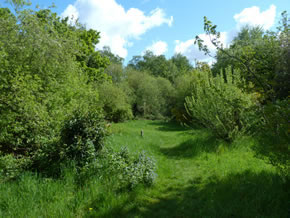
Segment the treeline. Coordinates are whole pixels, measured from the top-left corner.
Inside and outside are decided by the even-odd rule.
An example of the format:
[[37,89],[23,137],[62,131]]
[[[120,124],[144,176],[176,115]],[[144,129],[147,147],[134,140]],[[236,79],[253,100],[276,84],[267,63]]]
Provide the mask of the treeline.
[[187,95],[184,92],[186,88],[181,86],[186,85],[180,80],[185,80],[186,75],[190,75],[194,69],[186,57],[178,54],[167,60],[164,55],[156,56],[149,50],[142,56],[134,56],[125,68],[121,59],[110,52],[109,47],[99,52],[105,57],[110,59],[111,63],[104,72],[111,77],[112,81],[108,81],[99,85],[99,92],[101,96],[100,101],[104,110],[107,121],[108,120],[116,122],[134,118],[159,119],[174,119],[178,116],[179,110],[182,110],[182,114],[185,115],[184,104],[185,96],[180,95]]
[[[244,134],[257,134],[262,139],[271,138],[260,142],[259,153],[266,156],[285,173],[289,168],[289,152],[288,148],[289,136],[289,26],[286,12],[282,17],[280,26],[276,32],[265,32],[260,28],[245,27],[233,41],[230,47],[225,49],[218,47],[217,62],[211,67],[205,63],[197,62],[194,67],[185,56],[178,54],[167,60],[163,55],[157,56],[148,50],[143,56],[134,56],[127,66],[123,66],[123,59],[113,54],[107,46],[99,52],[94,49],[100,38],[99,32],[87,29],[79,23],[72,24],[68,18],[62,19],[49,10],[17,10],[15,15],[6,8],[0,8],[0,15],[0,146],[0,175],[12,179],[24,170],[30,170],[52,175],[60,175],[62,165],[72,161],[84,175],[95,164],[107,130],[106,122],[118,122],[137,118],[174,120],[183,123],[199,125],[211,129],[216,136],[224,140],[231,141]],[[121,153],[108,155],[114,163],[123,160],[121,166],[125,169],[132,169],[126,177],[131,185],[130,180],[133,174],[139,183],[152,183],[154,178],[154,166],[145,155],[136,161]],[[141,169],[136,171],[136,163]],[[115,164],[104,161],[110,166]]]

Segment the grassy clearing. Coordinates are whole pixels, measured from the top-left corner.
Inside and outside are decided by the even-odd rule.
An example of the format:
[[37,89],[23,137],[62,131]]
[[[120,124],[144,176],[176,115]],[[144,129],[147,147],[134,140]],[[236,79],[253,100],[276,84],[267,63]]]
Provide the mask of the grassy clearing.
[[[111,128],[111,134],[107,139],[106,144],[117,151],[123,146],[127,146],[130,152],[135,153],[145,150],[147,154],[155,158],[157,165],[157,172],[158,176],[154,186],[149,188],[139,187],[135,190],[130,192],[116,192],[112,187],[114,179],[112,174],[112,180],[105,184],[100,182],[100,178],[92,178],[84,187],[76,187],[73,177],[69,171],[63,180],[44,179],[30,174],[23,175],[19,181],[0,185],[0,217],[7,217],[288,217],[288,199],[285,185],[272,166],[255,157],[250,147],[257,142],[250,138],[243,138],[230,145],[216,139],[208,132],[202,129],[190,130],[174,124],[157,121],[144,121],[140,120],[126,123],[114,124]],[[144,138],[139,134],[142,128],[144,132]]]

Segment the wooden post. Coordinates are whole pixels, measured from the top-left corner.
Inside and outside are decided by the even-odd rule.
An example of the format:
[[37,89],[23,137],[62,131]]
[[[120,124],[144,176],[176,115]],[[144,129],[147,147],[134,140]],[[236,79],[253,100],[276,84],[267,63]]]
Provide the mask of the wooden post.
[[143,113],[144,118],[146,115],[146,101],[144,101],[143,110],[144,110]]

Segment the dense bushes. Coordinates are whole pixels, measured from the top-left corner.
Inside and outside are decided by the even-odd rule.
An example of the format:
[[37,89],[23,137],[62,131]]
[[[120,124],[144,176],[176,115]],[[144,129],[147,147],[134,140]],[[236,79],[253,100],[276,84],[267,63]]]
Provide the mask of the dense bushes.
[[[258,155],[263,155],[270,160],[270,162],[280,168],[283,175],[289,178],[289,117],[289,79],[290,73],[289,66],[289,45],[289,26],[289,20],[287,12],[285,10],[281,15],[281,19],[276,31],[265,31],[260,27],[253,27],[245,26],[232,41],[229,47],[224,47],[220,39],[221,35],[216,26],[204,16],[204,29],[206,34],[210,36],[210,40],[217,50],[217,60],[212,69],[215,73],[230,66],[234,69],[240,69],[242,76],[248,83],[254,84],[246,89],[249,91],[256,91],[260,105],[255,110],[262,122],[258,123],[255,133],[261,137],[261,144],[257,145],[258,149]],[[204,44],[203,40],[196,36],[196,42],[200,48],[206,55],[210,53],[208,46]]]
[[289,148],[289,143],[290,139],[289,134],[290,125],[289,118],[290,111],[289,102],[289,98],[284,100],[278,100],[274,103],[270,102],[262,107],[260,111],[260,116],[263,117],[263,121],[259,127],[259,143],[255,147],[259,156],[266,159],[272,164],[278,168],[283,176],[289,179],[290,177],[290,163],[289,159],[290,155]]
[[170,116],[170,109],[173,103],[174,90],[171,83],[165,78],[157,77],[157,78],[146,73],[128,69],[127,76],[127,83],[131,89],[130,96],[130,101],[132,105],[133,112],[135,116],[143,117],[149,119],[161,119]]
[[[108,63],[109,58],[113,58],[95,51],[95,45],[99,39],[99,33],[93,30],[87,30],[78,24],[70,26],[67,19],[61,19],[48,10],[33,11],[25,10],[18,10],[15,16],[7,9],[0,9],[0,37],[1,41],[0,78],[0,180],[4,180],[16,178],[26,170],[36,171],[43,175],[57,177],[62,176],[62,169],[72,165],[79,180],[101,162],[102,167],[94,172],[94,176],[107,174],[117,179],[117,183],[126,188],[132,188],[141,183],[151,185],[155,177],[154,170],[155,166],[153,161],[144,154],[134,157],[125,150],[118,152],[109,151],[100,153],[106,133],[105,119],[116,122],[127,120],[132,118],[131,104],[134,100],[128,94],[133,92],[121,76],[113,77],[122,67],[121,63],[111,73],[103,72]],[[154,89],[160,94],[156,82],[154,82]],[[164,91],[168,85],[166,82],[162,82]],[[110,83],[110,76],[117,84]],[[150,76],[149,84],[153,80]],[[146,88],[146,82],[142,86]]]
[[30,166],[31,162],[27,157],[16,158],[11,154],[5,155],[1,155],[1,152],[0,155],[0,183],[3,181],[14,179],[21,175],[25,169],[26,169]]
[[98,178],[100,182],[110,186],[114,190],[122,191],[131,190],[135,188],[139,185],[149,186],[153,184],[156,178],[157,174],[155,173],[156,169],[156,165],[154,159],[148,156],[144,151],[136,154],[130,153],[127,147],[122,147],[120,151],[116,151],[111,148],[106,147],[98,153],[96,161],[95,161],[88,165],[81,167],[78,171],[76,180],[78,184],[83,184],[92,178]]
[[117,184],[118,188],[127,188],[131,189],[135,187],[139,184],[143,184],[148,186],[153,184],[155,180],[156,176],[155,169],[156,171],[155,161],[151,158],[146,155],[144,151],[136,155],[129,154],[128,148],[124,147],[119,151],[117,152],[110,149],[107,149],[102,152],[100,157],[100,161],[102,165],[104,171],[109,177],[113,177],[117,178]]
[[193,84],[195,80],[194,74],[194,70],[192,72],[182,75],[176,78],[174,82],[175,93],[174,98],[174,105],[171,109],[171,113],[174,119],[178,122],[183,123],[187,123],[191,121],[192,117],[190,118],[186,110],[185,105],[185,101],[186,97],[191,96],[193,89]]
[[61,138],[60,142],[63,148],[61,159],[65,161],[74,161],[77,165],[82,166],[89,164],[96,160],[97,151],[101,150],[103,146],[103,140],[106,134],[106,130],[102,114],[97,110],[90,109],[89,111],[83,112],[78,110],[73,113],[70,117],[65,120],[64,125],[61,131]]
[[[104,136],[103,125],[98,104],[98,94],[95,83],[99,75],[94,75],[94,81],[87,72],[89,66],[83,67],[83,61],[80,57],[86,60],[85,55],[90,55],[90,47],[94,47],[99,37],[96,31],[89,31],[85,34],[86,30],[78,27],[69,26],[66,20],[62,20],[48,10],[32,11],[27,10],[19,11],[14,15],[7,9],[0,9],[0,32],[1,50],[0,87],[0,141],[1,163],[2,174],[6,174],[13,168],[20,171],[26,169],[34,170],[51,174],[58,174],[61,164],[69,160],[75,160],[79,163],[89,161],[91,155],[99,149],[101,140]],[[99,63],[97,67],[101,69],[104,64],[101,56],[92,56],[95,64]],[[101,74],[101,71],[96,69],[95,74]],[[79,109],[78,115],[74,112]]]
[[133,118],[131,106],[129,100],[129,98],[122,89],[116,85],[107,82],[107,83],[100,84],[98,89],[99,93],[100,103],[104,111],[106,119],[114,122],[118,122],[127,120]]
[[255,106],[254,95],[244,92],[240,87],[245,86],[245,82],[241,78],[237,71],[233,75],[229,69],[224,74],[220,74],[215,77],[210,73],[202,72],[196,72],[195,81],[193,84],[193,89],[192,96],[186,98],[186,107],[190,115],[205,127],[211,129],[220,138],[228,140],[232,140],[237,136],[248,130],[251,126],[254,119],[254,113],[252,109]]

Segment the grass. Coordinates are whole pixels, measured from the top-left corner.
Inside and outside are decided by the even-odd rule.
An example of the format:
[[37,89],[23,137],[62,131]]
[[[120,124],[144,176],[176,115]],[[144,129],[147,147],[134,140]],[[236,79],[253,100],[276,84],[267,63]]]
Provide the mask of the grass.
[[[172,123],[139,120],[125,123],[113,124],[111,128],[111,134],[106,141],[106,145],[116,150],[120,150],[122,146],[128,147],[129,151],[133,153],[144,151],[150,156],[154,157],[157,163],[157,172],[158,176],[154,185],[148,188],[141,186],[130,192],[116,192],[110,183],[101,183],[97,176],[91,179],[81,187],[75,185],[72,174],[69,170],[63,180],[45,179],[33,174],[25,174],[17,181],[0,184],[0,217],[7,217],[288,217],[289,213],[288,206],[289,200],[286,185],[278,175],[276,171],[272,166],[257,158],[251,148],[257,142],[251,138],[242,138],[231,144],[217,140],[207,131],[203,129],[187,129]],[[142,129],[144,132],[144,136],[139,135]]]

